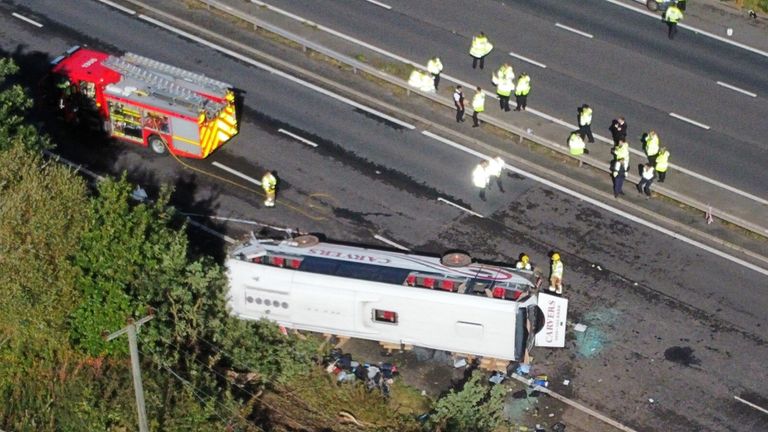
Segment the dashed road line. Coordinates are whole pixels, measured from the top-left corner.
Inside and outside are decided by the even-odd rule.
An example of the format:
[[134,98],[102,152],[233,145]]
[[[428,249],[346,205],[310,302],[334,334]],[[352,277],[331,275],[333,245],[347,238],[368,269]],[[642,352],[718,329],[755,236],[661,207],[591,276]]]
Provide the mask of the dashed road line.
[[524,61],[542,68],[548,67],[544,64],[536,61],[524,56],[517,54],[513,52],[509,52],[509,55]]
[[559,23],[555,23],[555,26],[560,28],[591,39],[595,37],[591,34],[565,25]]
[[749,96],[755,98],[757,97],[757,94],[743,89],[727,83],[721,81],[717,81],[716,83],[721,86],[738,92]]
[[384,243],[401,250],[406,251],[410,251],[410,249],[395,242],[377,234],[372,237]]
[[738,396],[734,396],[734,398],[738,401],[747,405],[753,408],[766,414],[768,414],[768,409],[766,409],[746,400],[741,398]]
[[309,82],[296,77],[280,70],[219,45],[185,31],[143,14],[139,14],[139,18],[150,23],[208,47],[227,55],[286,79],[302,86],[306,87],[344,103],[364,111],[407,129],[414,130],[415,126],[379,111],[332,92]]
[[459,205],[444,198],[438,196],[437,200],[445,203],[461,210],[472,215],[476,216],[480,218],[484,218],[485,217],[478,213]]
[[43,24],[40,23],[24,16],[13,11],[12,16],[28,23],[39,28],[43,28]]
[[302,137],[292,133],[284,129],[281,128],[277,131],[291,137],[303,143],[312,147],[318,147],[318,144],[317,144]]
[[375,0],[366,0],[366,1],[375,5],[381,7],[385,9],[390,10],[392,9],[392,7],[388,5]]
[[113,2],[109,0],[97,0],[100,2],[104,4],[112,7],[126,13],[130,15],[135,15],[136,11]]
[[250,182],[259,186],[261,186],[262,182],[238,171],[234,169],[215,161],[211,164],[214,166],[230,173],[234,175]]
[[669,115],[680,120],[691,124],[706,130],[710,130],[710,126],[680,115],[670,111]]

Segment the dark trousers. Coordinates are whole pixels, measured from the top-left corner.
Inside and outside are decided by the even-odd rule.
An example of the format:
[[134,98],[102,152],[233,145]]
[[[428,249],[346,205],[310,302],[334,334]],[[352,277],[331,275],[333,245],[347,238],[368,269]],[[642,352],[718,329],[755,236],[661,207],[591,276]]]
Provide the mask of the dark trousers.
[[479,65],[480,69],[484,69],[484,62],[485,56],[477,58],[479,57],[473,57],[473,66],[472,64],[473,69],[476,69],[479,62]]
[[625,178],[625,174],[620,174],[614,177],[613,178],[613,187],[614,197],[618,197],[619,194],[623,194],[623,186]]
[[626,140],[626,136],[614,135],[613,134],[613,138],[614,146],[618,146],[619,142],[623,140]]
[[497,94],[499,99],[500,107],[502,110],[506,111],[510,111],[510,106],[509,104],[510,96],[506,96],[498,94]]
[[666,171],[662,172],[660,171],[656,171],[656,173],[658,177],[660,183],[662,183],[665,181],[666,175]]
[[582,136],[586,136],[588,139],[589,143],[594,143],[594,138],[591,129],[591,125],[580,125],[579,130]]
[[456,122],[462,122],[464,121],[464,117],[465,111],[464,107],[457,106],[456,109]]
[[647,156],[649,164],[652,166],[655,166],[658,154],[654,155],[649,155]]
[[479,195],[482,201],[486,201],[486,189],[488,188],[483,188],[481,189],[480,190]]
[[517,105],[515,111],[525,110],[527,106],[527,95],[516,95],[516,103]]
[[651,195],[651,187],[653,180],[654,179],[649,179],[641,178],[640,181],[637,186],[638,191],[639,191],[650,197]]
[[473,127],[478,127],[479,125],[478,112],[476,111],[474,111],[472,116],[473,122]]
[[440,79],[440,74],[433,74],[433,78],[435,90],[437,90],[439,85]]
[[667,22],[668,28],[668,35],[669,39],[673,39],[674,37],[677,32],[677,23],[671,22]]

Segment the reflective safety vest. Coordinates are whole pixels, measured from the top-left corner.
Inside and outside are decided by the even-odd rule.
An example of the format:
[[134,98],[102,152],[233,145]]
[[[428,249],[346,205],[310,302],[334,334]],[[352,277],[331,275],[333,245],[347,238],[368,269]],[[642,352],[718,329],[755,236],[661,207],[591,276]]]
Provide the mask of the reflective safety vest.
[[274,175],[270,172],[268,172],[261,178],[262,188],[267,192],[275,190],[277,182],[277,180]]
[[662,151],[664,152],[659,153],[656,159],[656,164],[655,169],[659,172],[666,172],[668,168],[668,161],[671,153],[667,150]]
[[499,177],[505,164],[504,160],[497,156],[496,158],[490,159],[486,171],[489,176]]
[[660,142],[659,138],[657,134],[649,134],[646,139],[645,144],[645,151],[648,156],[654,156],[658,154],[660,147]]
[[581,112],[579,117],[580,125],[581,126],[591,125],[592,119],[592,109],[590,108],[582,108]]
[[481,188],[485,188],[489,183],[489,176],[485,168],[482,164],[478,164],[473,171],[472,176],[472,180],[475,187]]
[[435,92],[434,79],[430,75],[425,72],[418,70],[413,70],[409,78],[408,84],[413,87],[425,92]]
[[616,159],[624,159],[626,167],[629,163],[629,155],[630,157],[629,147],[628,143],[624,142],[624,144],[621,144],[614,149],[614,153],[616,157]]
[[436,75],[440,74],[443,69],[443,65],[438,57],[433,59],[430,59],[427,64],[427,68],[428,72],[434,75]]
[[562,278],[563,272],[563,265],[562,261],[558,260],[557,261],[553,261],[551,265],[551,275],[557,277]]
[[530,91],[530,77],[527,75],[521,75],[518,80],[517,84],[515,88],[515,95],[519,96],[523,96],[527,95]]
[[469,52],[472,57],[479,58],[483,57],[489,54],[493,48],[493,45],[489,42],[487,36],[473,36],[471,47]]
[[574,132],[569,136],[568,143],[570,154],[576,156],[584,154],[585,145],[584,141],[579,133]]
[[681,10],[675,5],[670,5],[665,13],[665,20],[672,23],[676,23],[683,18],[683,14]]
[[472,103],[472,108],[475,112],[479,113],[484,111],[485,97],[485,93],[481,91],[479,91],[473,96]]
[[506,79],[501,79],[497,85],[497,94],[501,96],[510,96],[515,87],[513,81]]
[[502,65],[496,72],[492,74],[492,84],[497,85],[504,80],[508,80],[514,83],[514,68],[510,65]]

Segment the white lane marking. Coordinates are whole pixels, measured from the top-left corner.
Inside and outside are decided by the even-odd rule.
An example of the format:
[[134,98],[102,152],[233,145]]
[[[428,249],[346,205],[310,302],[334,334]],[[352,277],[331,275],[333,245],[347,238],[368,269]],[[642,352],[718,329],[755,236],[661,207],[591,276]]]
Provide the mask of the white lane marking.
[[703,129],[708,130],[711,128],[707,125],[696,121],[691,119],[672,112],[670,112],[669,115],[680,120],[694,125]]
[[768,409],[766,409],[750,402],[741,398],[737,396],[733,397],[738,401],[743,403],[755,409],[763,412],[764,413],[768,414]]
[[374,238],[384,243],[401,250],[406,251],[410,251],[410,249],[395,242],[377,234],[373,236],[375,237]]
[[757,97],[757,94],[743,89],[732,85],[721,81],[717,81],[716,83],[721,86],[741,93],[750,96],[754,98]]
[[544,64],[531,59],[515,53],[513,52],[509,52],[509,55],[524,61],[542,68],[548,67]]
[[[687,29],[699,34],[715,39],[720,41],[749,51],[768,58],[768,52],[760,50],[742,43],[696,28],[682,23],[678,23],[678,27]],[[638,13],[640,13],[658,20],[661,16],[658,14],[654,14],[639,6],[632,6],[619,0],[605,0],[605,1],[632,11]]]
[[415,129],[415,126],[379,111],[361,104],[343,96],[337,94],[284,72],[217,44],[211,42],[148,16],[140,14],[139,18],[172,32],[242,61],[303,86],[374,115],[390,122],[411,130]]
[[112,7],[126,13],[131,15],[135,15],[136,11],[113,2],[109,0],[97,0],[100,2],[104,4]]
[[236,240],[224,234],[214,230],[194,220],[187,216],[187,221],[192,225],[210,234],[220,238],[229,243],[234,244],[238,242]]
[[11,14],[16,18],[26,22],[35,26],[39,28],[43,28],[43,24],[37,22],[33,20],[15,12]]
[[314,147],[318,147],[318,144],[317,144],[302,137],[280,128],[279,130],[277,131],[293,138],[310,146]]
[[437,200],[445,203],[459,209],[472,215],[476,216],[480,218],[485,218],[482,215],[450,201],[444,198],[438,196]]
[[386,4],[379,2],[375,0],[365,0],[368,2],[383,8],[389,10],[393,9],[392,8],[392,7]]
[[568,31],[575,33],[584,37],[591,39],[595,37],[593,35],[574,28],[559,23],[555,23],[555,26]]
[[258,180],[229,167],[218,162],[213,161],[212,165],[217,167],[234,175],[246,180],[259,186],[261,186],[262,183]]
[[[739,265],[764,275],[768,276],[768,270],[690,238],[636,216],[595,199],[576,191],[570,189],[526,171],[505,163],[505,168],[509,170],[547,186],[572,196],[593,205],[634,222],[662,233]],[[439,136],[425,130],[422,134],[429,136],[449,145],[464,152],[483,159],[490,159],[490,156],[484,154],[443,137]]]

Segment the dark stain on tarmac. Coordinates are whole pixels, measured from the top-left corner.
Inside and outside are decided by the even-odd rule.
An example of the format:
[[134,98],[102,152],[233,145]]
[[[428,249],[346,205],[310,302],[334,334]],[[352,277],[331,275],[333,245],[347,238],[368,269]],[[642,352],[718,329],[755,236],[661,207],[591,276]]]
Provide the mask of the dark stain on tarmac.
[[664,354],[665,359],[672,362],[688,367],[698,365],[700,364],[700,360],[693,355],[694,351],[691,347],[685,347],[675,346],[667,349]]

